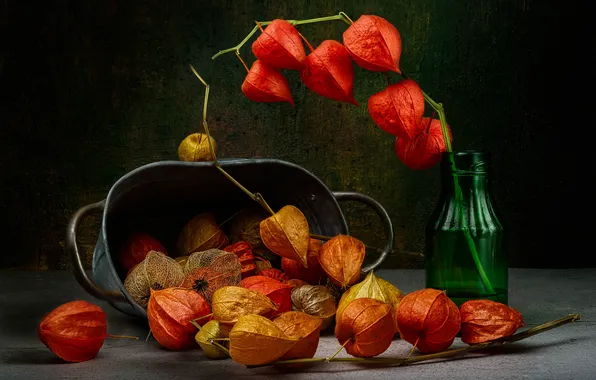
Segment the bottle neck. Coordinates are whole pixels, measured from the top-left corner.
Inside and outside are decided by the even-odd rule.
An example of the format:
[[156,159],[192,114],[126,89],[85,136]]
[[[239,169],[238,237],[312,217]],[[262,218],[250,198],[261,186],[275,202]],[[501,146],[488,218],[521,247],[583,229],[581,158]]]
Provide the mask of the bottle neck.
[[480,152],[457,152],[453,153],[444,153],[441,163],[442,192],[444,197],[453,198],[457,196],[457,192],[459,187],[464,202],[468,201],[472,198],[484,198],[488,197],[488,189],[489,185],[488,176],[488,158],[486,153]]

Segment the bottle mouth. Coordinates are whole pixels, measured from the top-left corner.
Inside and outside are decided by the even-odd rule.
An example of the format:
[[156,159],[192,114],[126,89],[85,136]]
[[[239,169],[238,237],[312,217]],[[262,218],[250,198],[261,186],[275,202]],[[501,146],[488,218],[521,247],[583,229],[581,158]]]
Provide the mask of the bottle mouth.
[[463,176],[485,175],[488,171],[489,161],[490,157],[488,152],[479,150],[463,150],[465,151],[445,152],[443,154],[442,161],[443,163],[449,171],[456,175]]

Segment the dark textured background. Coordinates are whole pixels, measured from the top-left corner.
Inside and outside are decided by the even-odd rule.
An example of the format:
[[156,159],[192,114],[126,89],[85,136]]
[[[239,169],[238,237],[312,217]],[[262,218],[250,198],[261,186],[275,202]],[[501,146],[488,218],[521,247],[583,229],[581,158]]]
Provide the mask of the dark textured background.
[[[444,103],[453,132],[456,149],[485,149],[493,153],[493,196],[507,230],[511,267],[568,267],[592,265],[592,201],[593,157],[588,134],[594,123],[590,114],[594,79],[592,54],[594,42],[587,10],[572,1],[501,0],[497,1],[399,0],[331,1],[288,0],[252,1],[57,1],[34,2],[5,0],[0,3],[0,218],[0,268],[64,268],[68,262],[62,251],[67,220],[78,207],[104,198],[112,184],[122,175],[145,163],[176,158],[177,145],[186,135],[200,128],[203,88],[187,68],[191,62],[212,85],[209,119],[222,157],[274,157],[297,163],[312,171],[332,189],[361,191],[379,200],[390,213],[396,228],[396,251],[384,266],[420,266],[424,227],[440,191],[438,167],[420,173],[405,168],[394,155],[392,138],[373,125],[365,106],[368,96],[384,88],[385,76],[356,68],[355,97],[363,106],[357,107],[326,100],[306,90],[295,73],[287,73],[296,105],[253,103],[239,91],[245,72],[231,53],[213,61],[209,58],[220,49],[231,47],[242,39],[258,19],[319,17],[345,10],[354,20],[361,14],[378,14],[395,24],[403,38],[402,68],[431,96]],[[359,206],[347,204],[345,208],[353,234],[374,246],[383,238],[377,218]],[[328,38],[340,39],[346,24],[332,22],[299,27],[314,45]],[[81,240],[88,251],[94,245],[98,222],[86,221]],[[249,44],[241,51],[249,64],[253,61]]]

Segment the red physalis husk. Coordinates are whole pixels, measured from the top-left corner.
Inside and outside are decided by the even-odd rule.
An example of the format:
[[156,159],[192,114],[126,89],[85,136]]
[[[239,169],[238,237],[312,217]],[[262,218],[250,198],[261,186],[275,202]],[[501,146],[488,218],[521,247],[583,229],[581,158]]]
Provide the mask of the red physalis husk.
[[[439,119],[422,118],[421,124],[424,130],[411,140],[398,137],[396,139],[395,148],[398,158],[408,167],[414,170],[426,170],[436,165],[441,161],[442,153],[446,151],[446,147]],[[452,140],[451,132],[448,125],[447,127],[450,140]]]
[[341,345],[348,341],[345,347],[347,353],[353,356],[360,357],[373,357],[382,354],[390,345],[393,339],[395,325],[390,305],[375,299],[367,298],[359,298],[350,302],[336,318],[335,335]]
[[233,253],[239,258],[242,268],[242,278],[245,278],[254,275],[256,269],[255,258],[251,248],[250,244],[244,241],[240,241],[238,242],[227,246],[222,250]]
[[423,131],[424,126],[421,122],[423,118],[425,103],[422,90],[416,82],[410,79],[406,79],[391,85],[385,89],[371,96],[368,101],[368,110],[374,122],[384,131],[398,137],[406,139],[412,139]]
[[260,270],[257,274],[260,276],[264,276],[272,278],[279,281],[284,282],[291,279],[290,278],[286,273],[285,274],[282,270],[275,268],[267,268]]
[[246,97],[253,101],[262,102],[289,102],[293,107],[294,103],[288,83],[284,75],[276,69],[256,60],[253,64],[243,83],[241,88]]
[[279,19],[275,19],[263,30],[261,35],[256,39],[252,45],[252,51],[258,60],[274,68],[281,69],[300,70],[305,66],[306,56],[301,37],[295,27],[287,21]]
[[520,327],[524,326],[522,315],[515,309],[501,303],[489,300],[470,300],[463,303],[460,308],[461,322],[461,341],[468,344],[477,344],[513,335]]
[[322,284],[326,277],[326,274],[319,262],[319,251],[322,245],[321,240],[310,238],[309,247],[307,257],[308,268],[304,267],[300,262],[287,258],[282,258],[281,263],[282,269],[290,278],[302,280],[310,284],[315,285]]
[[457,333],[460,329],[460,314],[457,305],[440,290],[427,288],[413,292],[405,296],[399,304],[397,311],[397,326],[402,339],[416,346],[421,353],[432,353],[445,350],[451,346]]
[[94,358],[102,346],[107,335],[106,315],[100,307],[85,301],[80,300],[66,303],[58,307],[44,317],[38,326],[38,335],[40,339],[55,355],[68,362],[83,362]]
[[194,336],[196,329],[189,321],[197,319],[197,323],[200,325],[207,323],[212,317],[205,317],[211,313],[211,309],[204,297],[193,290],[189,289],[174,287],[161,290],[151,290],[151,294],[147,309],[147,313],[149,324],[152,334],[159,344],[170,350],[182,350],[188,348],[194,342]]
[[402,48],[400,35],[397,29],[385,19],[381,17],[372,15],[362,15],[359,19],[350,26],[343,34],[343,41],[346,48],[353,60],[361,67],[368,70],[381,72],[394,71],[400,74],[399,64]]
[[307,56],[305,68],[300,73],[301,81],[312,91],[322,96],[330,99],[353,104],[359,105],[353,95],[353,86],[354,74],[352,62],[345,48],[340,42],[333,40],[325,40],[315,49]]
[[257,275],[241,280],[241,287],[258,292],[268,297],[278,308],[270,315],[272,317],[291,310],[292,306],[291,293],[294,288],[292,285],[285,284],[278,280],[264,276]]
[[165,247],[155,238],[149,234],[138,232],[129,237],[120,251],[120,263],[127,269],[131,269],[145,259],[145,258],[150,251],[160,252],[167,256],[168,254]]

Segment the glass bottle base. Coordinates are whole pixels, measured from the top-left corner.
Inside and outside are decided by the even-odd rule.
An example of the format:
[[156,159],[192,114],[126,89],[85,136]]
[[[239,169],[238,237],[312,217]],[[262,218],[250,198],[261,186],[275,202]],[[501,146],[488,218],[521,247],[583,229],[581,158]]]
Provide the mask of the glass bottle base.
[[469,300],[490,300],[502,303],[506,305],[508,304],[508,292],[504,289],[495,289],[495,294],[487,294],[484,292],[472,289],[464,289],[450,288],[446,290],[447,296],[459,307],[465,302]]

